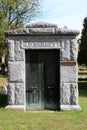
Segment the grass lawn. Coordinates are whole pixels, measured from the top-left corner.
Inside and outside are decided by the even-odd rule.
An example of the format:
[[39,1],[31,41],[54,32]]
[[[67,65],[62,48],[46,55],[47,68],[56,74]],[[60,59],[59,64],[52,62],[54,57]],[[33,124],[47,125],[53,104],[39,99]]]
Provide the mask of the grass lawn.
[[37,113],[30,112],[26,112],[15,110],[9,110],[4,108],[0,108],[0,130],[87,130],[87,83],[79,83],[79,103],[82,109],[81,111],[66,111],[44,112],[35,112]]
[[7,81],[6,76],[2,75],[0,75],[0,92],[3,85],[4,87],[4,85]]

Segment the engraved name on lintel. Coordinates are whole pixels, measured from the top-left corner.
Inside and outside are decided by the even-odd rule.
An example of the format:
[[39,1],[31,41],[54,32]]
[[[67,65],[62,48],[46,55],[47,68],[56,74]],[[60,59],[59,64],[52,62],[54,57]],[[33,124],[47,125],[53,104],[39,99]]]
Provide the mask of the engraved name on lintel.
[[39,49],[44,48],[44,49],[47,48],[51,49],[54,48],[59,48],[57,49],[61,48],[61,46],[59,42],[51,42],[53,43],[47,42],[25,42],[25,41],[21,43],[21,48],[25,49],[32,48],[37,48],[35,49],[39,48],[37,49],[41,48]]

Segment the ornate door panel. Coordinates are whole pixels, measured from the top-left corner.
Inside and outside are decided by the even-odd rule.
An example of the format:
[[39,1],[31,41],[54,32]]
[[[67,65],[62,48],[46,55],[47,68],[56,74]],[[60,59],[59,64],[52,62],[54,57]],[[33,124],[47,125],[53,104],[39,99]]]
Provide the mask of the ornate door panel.
[[37,52],[35,51],[26,51],[26,106],[27,104],[26,108],[29,109],[33,110],[34,109],[41,109],[41,63],[38,63],[38,61],[39,57]]

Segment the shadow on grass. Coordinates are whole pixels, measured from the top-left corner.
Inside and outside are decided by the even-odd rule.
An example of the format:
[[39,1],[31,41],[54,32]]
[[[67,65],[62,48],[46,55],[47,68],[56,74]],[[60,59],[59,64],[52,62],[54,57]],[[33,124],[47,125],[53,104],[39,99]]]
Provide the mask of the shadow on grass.
[[7,100],[8,96],[5,94],[0,93],[0,107],[5,107],[7,104]]
[[87,80],[87,78],[82,78],[84,79],[80,78],[77,80],[86,82]]
[[1,74],[0,72],[0,77],[5,78],[7,77],[7,71],[5,74]]
[[84,81],[83,83],[79,83],[78,85],[79,89],[79,94],[80,96],[87,97],[87,82],[85,83]]

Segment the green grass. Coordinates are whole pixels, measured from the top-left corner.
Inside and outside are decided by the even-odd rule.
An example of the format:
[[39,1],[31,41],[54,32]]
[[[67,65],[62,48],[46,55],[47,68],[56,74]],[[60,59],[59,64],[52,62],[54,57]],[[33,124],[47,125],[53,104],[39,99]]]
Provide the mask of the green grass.
[[1,109],[0,112],[0,130],[87,130],[87,117],[83,111],[78,112],[76,111],[60,112],[46,113],[42,112],[44,113],[38,113],[40,112],[36,113],[22,112],[10,110]]
[[87,83],[79,83],[79,103],[82,109],[81,111],[64,111],[46,112],[25,112],[21,111],[2,108],[0,108],[0,130],[87,130]]
[[0,92],[1,90],[1,89],[7,81],[6,76],[2,75],[0,75]]
[[[86,98],[84,103],[81,103],[82,109],[81,111],[70,111],[54,112],[37,112],[39,113],[25,112],[12,110],[2,109],[1,107],[0,112],[0,130],[87,130],[87,104],[86,106],[87,102],[86,103],[87,99]],[[79,98],[84,98],[82,97],[81,97]]]

